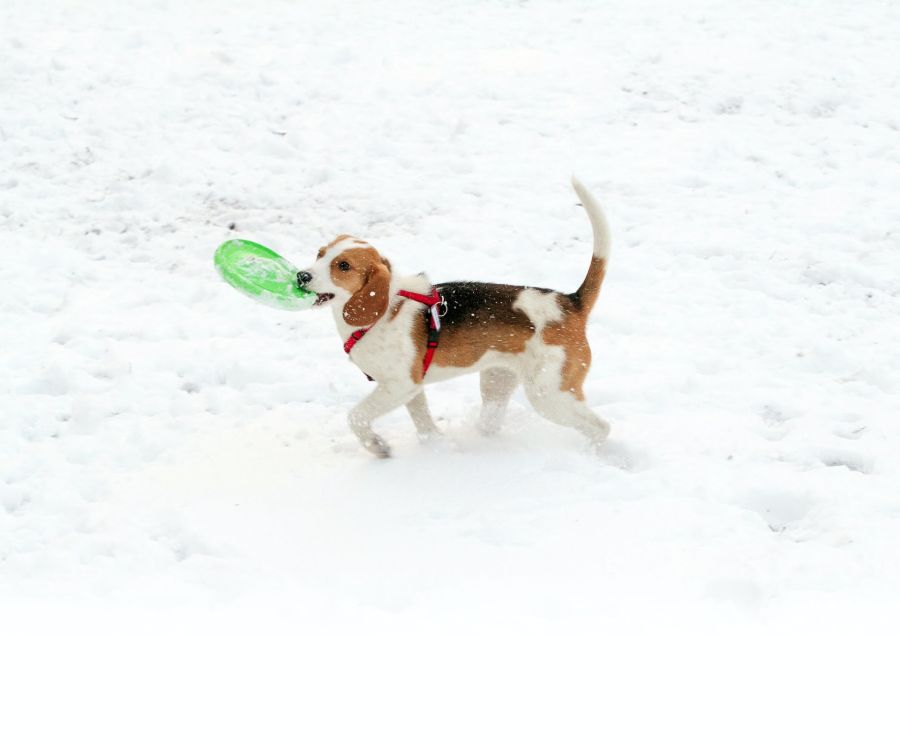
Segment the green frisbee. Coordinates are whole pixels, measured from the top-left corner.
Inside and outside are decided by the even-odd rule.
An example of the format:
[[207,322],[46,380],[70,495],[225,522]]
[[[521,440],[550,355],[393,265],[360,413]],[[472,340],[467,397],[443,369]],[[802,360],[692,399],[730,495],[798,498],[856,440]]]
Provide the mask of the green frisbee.
[[285,310],[303,310],[314,306],[318,294],[299,288],[297,281],[298,269],[278,254],[262,245],[247,240],[233,239],[224,243],[215,251],[214,262],[219,273],[230,285],[246,295],[266,305]]

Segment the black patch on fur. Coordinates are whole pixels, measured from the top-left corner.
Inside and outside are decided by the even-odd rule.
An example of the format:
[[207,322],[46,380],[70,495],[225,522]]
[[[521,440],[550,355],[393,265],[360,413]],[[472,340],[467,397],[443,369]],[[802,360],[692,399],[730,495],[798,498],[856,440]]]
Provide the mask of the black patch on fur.
[[447,305],[446,315],[441,318],[442,325],[448,330],[458,327],[497,324],[525,326],[534,331],[534,327],[526,315],[512,306],[524,288],[533,288],[542,293],[553,293],[551,289],[476,282],[448,282],[435,285]]
[[580,313],[583,307],[583,302],[581,296],[578,292],[576,292],[569,294],[560,294],[559,299],[560,305],[564,313]]

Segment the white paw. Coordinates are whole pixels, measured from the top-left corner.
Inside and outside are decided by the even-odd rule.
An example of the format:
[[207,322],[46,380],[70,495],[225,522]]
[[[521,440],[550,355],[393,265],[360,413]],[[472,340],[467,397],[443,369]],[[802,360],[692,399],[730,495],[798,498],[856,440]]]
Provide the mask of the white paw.
[[489,402],[482,406],[477,426],[478,431],[485,436],[494,436],[499,432],[503,424],[505,416],[505,408]]
[[480,433],[485,436],[493,436],[499,433],[503,422],[501,418],[494,416],[489,416],[482,415],[478,421],[477,428]]
[[389,458],[391,455],[391,451],[389,446],[384,439],[377,435],[373,435],[363,443],[366,449],[379,458]]

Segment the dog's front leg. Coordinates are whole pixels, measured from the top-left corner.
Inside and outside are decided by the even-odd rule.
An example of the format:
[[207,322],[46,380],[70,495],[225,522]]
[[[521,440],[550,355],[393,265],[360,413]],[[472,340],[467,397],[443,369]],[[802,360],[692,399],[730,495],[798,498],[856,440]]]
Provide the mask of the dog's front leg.
[[412,419],[418,434],[421,439],[426,439],[432,436],[439,434],[439,430],[434,421],[430,412],[424,390],[419,392],[410,400],[406,404],[407,409]]
[[379,384],[376,389],[351,410],[348,417],[350,427],[365,448],[380,458],[386,458],[390,456],[390,449],[386,442],[372,430],[371,424],[377,418],[404,404],[417,394],[418,388],[412,385]]

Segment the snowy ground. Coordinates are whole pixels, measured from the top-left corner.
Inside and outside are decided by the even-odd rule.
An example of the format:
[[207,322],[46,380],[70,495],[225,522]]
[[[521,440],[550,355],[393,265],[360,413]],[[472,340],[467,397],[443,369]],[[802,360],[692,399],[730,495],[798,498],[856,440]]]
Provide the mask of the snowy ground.
[[[65,2],[5,0],[0,6],[0,396],[0,602],[6,618],[61,624],[97,614],[143,622],[227,622],[354,631],[399,627],[536,628],[549,634],[594,628],[715,625],[781,628],[888,626],[900,616],[900,321],[900,65],[900,7],[888,2],[472,2]],[[606,455],[592,458],[577,435],[542,421],[517,396],[504,434],[489,441],[477,435],[478,381],[469,377],[431,389],[431,404],[446,434],[438,444],[420,444],[403,412],[376,426],[394,446],[395,459],[378,462],[356,445],[344,417],[369,384],[345,359],[328,312],[282,313],[251,303],[220,281],[210,262],[216,245],[233,235],[264,242],[302,266],[339,231],[366,237],[405,271],[426,270],[434,280],[482,279],[575,289],[588,265],[591,230],[567,183],[573,171],[591,187],[607,211],[615,239],[611,270],[589,329],[596,360],[586,388],[589,402],[614,426]]]

